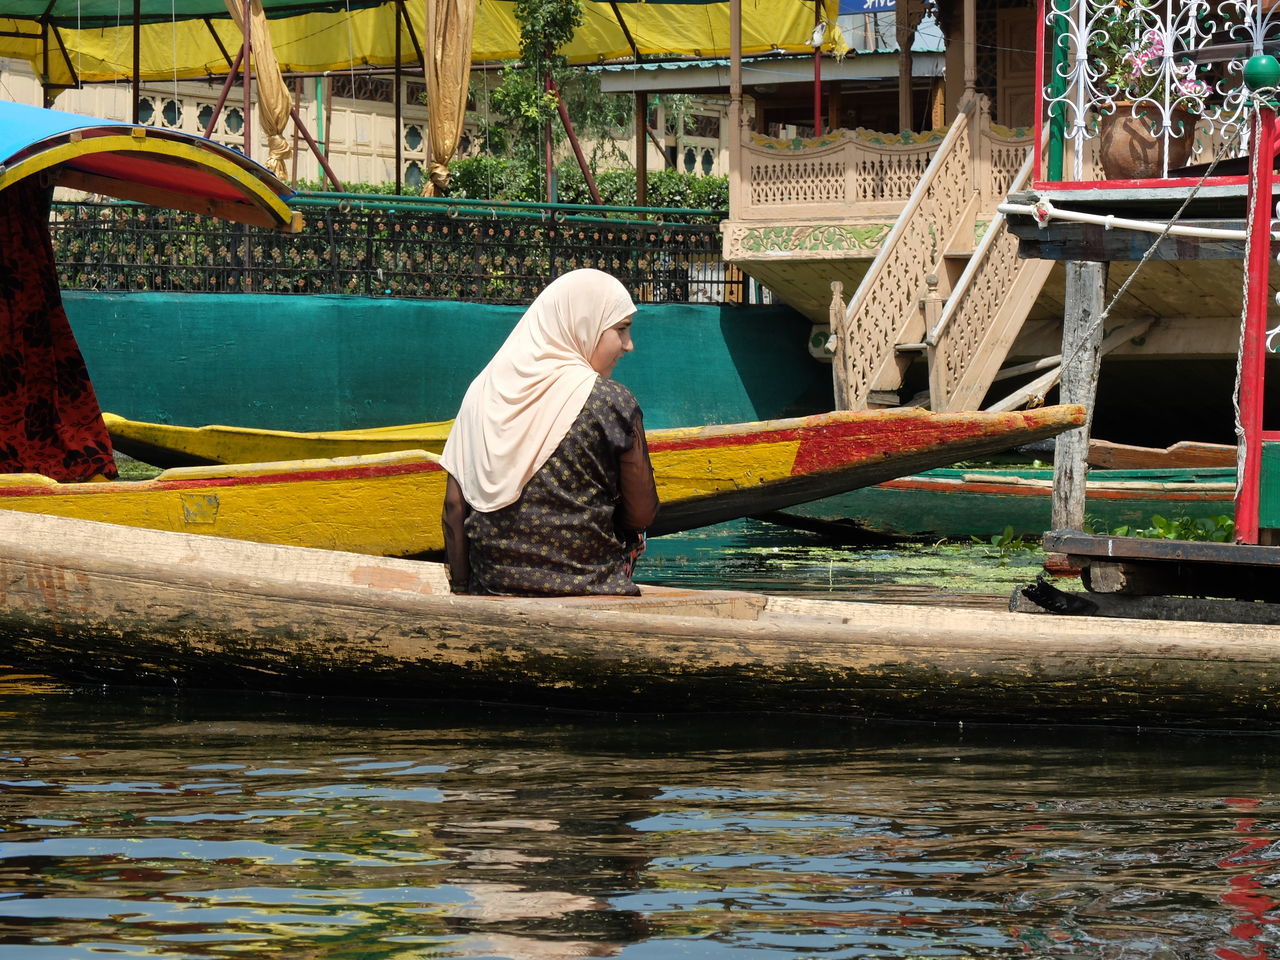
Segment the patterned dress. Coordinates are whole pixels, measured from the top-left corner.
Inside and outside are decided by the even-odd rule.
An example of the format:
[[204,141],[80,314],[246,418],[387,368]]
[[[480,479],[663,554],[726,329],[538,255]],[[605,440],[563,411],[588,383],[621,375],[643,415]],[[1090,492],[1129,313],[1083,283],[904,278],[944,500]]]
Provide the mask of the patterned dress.
[[598,378],[583,409],[556,450],[526,485],[518,501],[504,508],[487,513],[471,511],[465,521],[471,568],[470,589],[472,593],[537,596],[602,595],[636,595],[640,592],[624,570],[625,532],[615,530],[614,517],[619,497],[619,456],[632,446],[631,429],[639,405],[629,390],[614,380]]
[[110,442],[87,370],[63,308],[48,227],[51,191],[40,187],[33,175],[0,192],[0,473],[34,472],[62,481],[82,481],[97,476],[113,478],[117,475]]

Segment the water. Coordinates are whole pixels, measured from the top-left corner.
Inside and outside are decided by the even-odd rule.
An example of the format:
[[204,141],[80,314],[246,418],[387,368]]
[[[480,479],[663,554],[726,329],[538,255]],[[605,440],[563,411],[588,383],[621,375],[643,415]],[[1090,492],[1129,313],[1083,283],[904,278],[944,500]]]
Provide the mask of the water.
[[[0,680],[0,958],[7,960],[294,958],[417,960],[428,958],[906,958],[1094,957],[1115,960],[1279,958],[1280,741],[1269,737],[1111,730],[915,724],[879,725],[798,717],[627,717],[502,710],[473,705],[156,693],[121,689],[70,690],[15,675]],[[748,528],[710,534],[732,538],[737,552],[716,576],[807,592],[871,596],[929,589],[859,567],[863,554],[771,540],[772,534]],[[668,581],[699,577],[703,540],[658,548],[648,559]],[[983,556],[998,580],[1028,573]]]
[[940,603],[1006,607],[1013,587],[1034,580],[1045,560],[1037,542],[1018,540],[999,548],[985,543],[839,544],[816,534],[750,520],[743,520],[652,540],[635,573],[638,580],[674,586],[713,587],[867,601]]
[[1277,757],[1271,739],[1115,732],[913,726],[873,727],[790,718],[619,718],[425,709],[401,703],[171,697],[114,691],[15,695],[6,699],[0,728],[0,955],[6,959],[263,957],[388,958],[464,957],[787,958],[1060,956],[1125,958],[1260,957],[1277,951]]

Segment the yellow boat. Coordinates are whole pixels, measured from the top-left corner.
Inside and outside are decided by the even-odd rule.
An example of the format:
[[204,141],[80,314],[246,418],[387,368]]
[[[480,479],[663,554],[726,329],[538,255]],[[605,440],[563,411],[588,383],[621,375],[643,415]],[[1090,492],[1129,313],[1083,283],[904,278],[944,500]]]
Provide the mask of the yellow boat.
[[440,454],[453,424],[451,420],[344,431],[294,432],[221,425],[194,427],[136,421],[105,412],[103,418],[116,450],[156,467],[171,467],[249,463],[343,457],[394,452],[414,449]]
[[[421,450],[327,459],[173,468],[150,480],[68,484],[31,474],[0,475],[0,508],[237,539],[399,557],[438,552],[443,548],[440,516],[446,476],[436,456]],[[1059,406],[1008,413],[933,414],[917,409],[842,412],[785,420],[651,431],[648,436],[662,507],[651,534],[659,535],[779,509],[960,460],[992,453],[1081,426],[1085,413],[1079,406]]]

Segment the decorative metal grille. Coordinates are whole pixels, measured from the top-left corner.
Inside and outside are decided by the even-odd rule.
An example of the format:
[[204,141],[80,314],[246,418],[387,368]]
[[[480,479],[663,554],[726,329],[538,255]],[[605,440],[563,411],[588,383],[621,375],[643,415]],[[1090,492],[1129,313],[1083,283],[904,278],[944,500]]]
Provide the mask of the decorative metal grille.
[[50,225],[62,288],[113,291],[240,292],[291,294],[345,294],[503,303],[529,303],[551,278],[574,268],[595,267],[619,277],[638,302],[744,302],[744,275],[723,262],[718,224],[689,225],[511,215],[504,216],[450,215],[447,208],[428,211],[309,207],[303,233],[288,235],[188,213],[123,204],[56,203]]
[[1247,150],[1242,133],[1250,110],[1250,95],[1241,82],[1244,63],[1280,37],[1280,6],[1269,0],[1078,0],[1066,3],[1048,1],[1046,15],[1050,36],[1061,35],[1066,59],[1057,69],[1061,91],[1046,86],[1043,99],[1049,110],[1062,112],[1068,140],[1074,143],[1072,177],[1082,179],[1087,161],[1085,142],[1099,135],[1101,118],[1119,111],[1145,122],[1153,134],[1168,140],[1188,134],[1188,123],[1197,131],[1193,157],[1204,163],[1225,146],[1224,155],[1239,156]]

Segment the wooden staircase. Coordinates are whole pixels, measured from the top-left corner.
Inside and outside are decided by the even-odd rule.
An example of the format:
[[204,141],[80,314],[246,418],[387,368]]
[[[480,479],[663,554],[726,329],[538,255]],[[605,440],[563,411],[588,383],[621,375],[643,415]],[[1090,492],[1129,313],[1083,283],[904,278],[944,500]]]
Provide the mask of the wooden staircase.
[[939,412],[978,409],[1052,269],[1051,260],[1018,260],[1016,239],[1004,228],[1004,218],[995,208],[1009,193],[1031,179],[1031,151],[1014,176],[992,177],[993,170],[1010,169],[1009,158],[992,163],[988,103],[982,96],[967,99],[846,309],[832,303],[836,407],[846,409],[902,405],[901,392],[908,367],[923,353],[929,368],[929,397],[911,400]]

